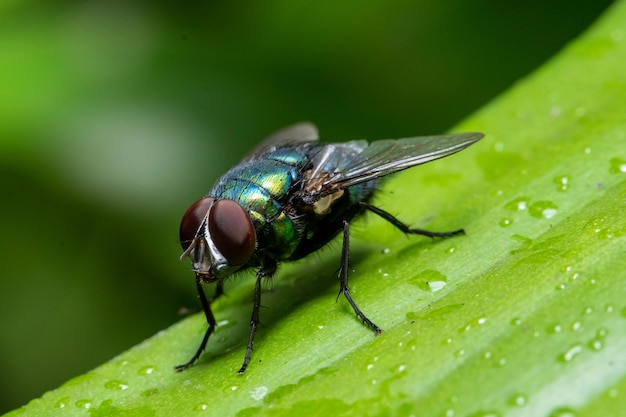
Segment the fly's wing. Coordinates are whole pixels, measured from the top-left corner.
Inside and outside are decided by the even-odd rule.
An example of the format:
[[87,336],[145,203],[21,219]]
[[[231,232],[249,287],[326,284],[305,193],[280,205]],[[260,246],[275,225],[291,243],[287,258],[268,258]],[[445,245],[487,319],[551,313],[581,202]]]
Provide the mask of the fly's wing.
[[[480,133],[463,133],[456,134],[376,141],[365,147],[361,142],[351,142],[359,146],[352,147],[356,153],[348,157],[350,161],[346,164],[330,172],[314,161],[314,170],[325,171],[325,178],[321,180],[322,186],[318,188],[322,194],[326,194],[378,178],[421,164],[453,154],[462,150],[481,139],[484,135]],[[342,145],[327,145],[331,147]]]
[[306,142],[314,142],[319,140],[319,137],[317,127],[313,124],[309,122],[300,122],[282,129],[272,134],[266,138],[244,157],[243,161],[253,159],[257,156],[267,151],[274,150],[283,145],[289,144],[294,145],[300,144]]

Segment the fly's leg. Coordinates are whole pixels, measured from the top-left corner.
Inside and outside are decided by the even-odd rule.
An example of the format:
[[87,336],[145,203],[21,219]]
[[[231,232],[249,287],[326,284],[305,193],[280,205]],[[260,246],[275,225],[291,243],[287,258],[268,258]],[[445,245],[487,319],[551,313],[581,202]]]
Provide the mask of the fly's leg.
[[[223,281],[218,281],[216,285],[216,290],[212,298],[208,299],[208,303],[211,304],[224,294]],[[187,316],[199,312],[202,308],[193,308],[181,307],[177,313],[181,316]]]
[[348,281],[349,257],[349,222],[344,220],[343,223],[343,243],[341,261],[341,265],[339,273],[340,277],[340,290],[338,297],[343,294],[352,307],[357,317],[365,324],[377,334],[381,333],[383,331],[379,327],[368,318],[365,315],[356,304],[351,295],[349,290]]
[[371,205],[367,203],[361,202],[361,206],[370,211],[376,214],[384,219],[406,234],[417,234],[427,236],[432,238],[437,237],[447,237],[464,234],[466,232],[462,229],[446,232],[433,232],[416,228],[411,228],[389,213],[377,207]]
[[[183,371],[197,361],[204,350],[210,336],[216,328],[216,321],[210,306],[210,303],[205,294],[201,284],[200,278],[197,277],[196,281],[196,285],[202,307],[206,317],[207,322],[209,326],[205,333],[200,345],[196,352],[190,360],[183,364],[175,366],[175,371]],[[218,283],[218,289],[221,287]]]
[[253,309],[252,315],[250,323],[251,327],[248,343],[243,363],[237,374],[243,374],[247,368],[249,364],[253,347],[254,339],[259,322],[259,313],[261,302],[261,282],[263,278],[270,277],[274,274],[277,268],[276,264],[272,263],[263,267],[263,268],[256,273],[256,281],[254,294]]
[[215,292],[213,296],[209,301],[211,303],[215,302],[215,301],[223,295],[224,295],[224,289],[223,284],[224,286],[224,282],[223,280],[219,280],[218,282],[217,280],[216,288]]

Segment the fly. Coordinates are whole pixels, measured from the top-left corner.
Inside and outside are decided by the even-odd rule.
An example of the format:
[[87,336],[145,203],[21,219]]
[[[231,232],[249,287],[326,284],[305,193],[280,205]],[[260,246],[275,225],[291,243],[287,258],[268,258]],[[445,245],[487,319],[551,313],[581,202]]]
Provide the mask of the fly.
[[[224,282],[230,275],[251,268],[257,270],[250,332],[245,355],[239,374],[244,373],[249,364],[259,319],[262,280],[273,276],[280,262],[300,259],[324,246],[341,232],[344,236],[339,274],[340,289],[359,319],[378,335],[382,330],[363,313],[352,298],[348,286],[349,240],[350,221],[367,211],[378,215],[406,234],[416,234],[431,237],[446,237],[463,234],[463,229],[447,232],[434,232],[410,227],[389,213],[370,204],[381,177],[459,152],[482,138],[482,133],[466,133],[369,142],[361,140],[344,143],[319,143],[317,127],[309,123],[300,123],[284,129],[267,138],[238,164],[219,179],[208,195],[193,203],[183,216],[180,227],[180,240],[184,251],[181,258],[190,257],[196,277],[196,286],[208,327],[196,352],[189,361],[174,368],[179,371],[189,368],[199,358],[217,325],[210,303],[222,295]],[[203,287],[204,283],[216,283],[216,290],[212,300],[206,297]]]

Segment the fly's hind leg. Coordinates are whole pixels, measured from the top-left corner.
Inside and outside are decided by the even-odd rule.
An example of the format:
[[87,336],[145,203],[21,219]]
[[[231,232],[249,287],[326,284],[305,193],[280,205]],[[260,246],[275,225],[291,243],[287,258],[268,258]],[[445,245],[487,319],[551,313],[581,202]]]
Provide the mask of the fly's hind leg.
[[379,327],[368,318],[364,314],[357,305],[351,296],[348,285],[349,254],[349,222],[344,220],[343,223],[343,243],[341,261],[341,265],[339,274],[340,278],[340,290],[338,297],[343,294],[353,309],[359,319],[377,334],[381,333],[383,331]]
[[416,228],[411,228],[407,225],[399,220],[394,216],[387,212],[377,207],[371,205],[367,203],[361,202],[360,204],[366,209],[376,214],[387,221],[406,234],[417,234],[427,236],[432,238],[437,237],[447,237],[465,234],[464,229],[460,229],[446,232],[434,232]]

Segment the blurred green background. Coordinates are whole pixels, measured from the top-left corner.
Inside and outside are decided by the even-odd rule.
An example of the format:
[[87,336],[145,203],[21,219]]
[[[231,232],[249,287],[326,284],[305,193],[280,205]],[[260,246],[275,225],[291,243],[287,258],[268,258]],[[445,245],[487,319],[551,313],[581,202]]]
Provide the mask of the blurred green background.
[[[534,1],[516,2],[480,1],[321,1],[305,3],[275,0],[260,2],[160,2],[86,1],[28,2],[15,0],[0,2],[0,218],[1,238],[0,323],[0,412],[12,409],[103,362],[177,321],[179,307],[198,305],[189,264],[179,261],[178,221],[189,204],[208,191],[216,179],[267,133],[300,120],[314,120],[325,140],[399,137],[443,132],[540,65],[583,30],[611,3],[607,1]],[[172,365],[189,358],[184,353],[172,358]]]

